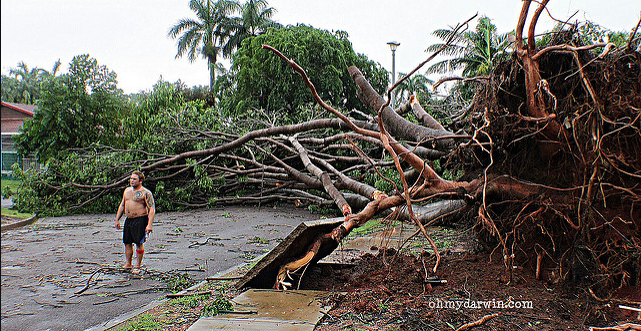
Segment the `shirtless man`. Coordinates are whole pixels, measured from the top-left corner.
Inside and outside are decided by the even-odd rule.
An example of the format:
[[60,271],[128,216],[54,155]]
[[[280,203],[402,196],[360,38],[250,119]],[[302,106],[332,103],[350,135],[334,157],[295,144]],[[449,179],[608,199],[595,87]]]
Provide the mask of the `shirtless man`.
[[155,204],[152,192],[142,186],[144,179],[144,174],[139,171],[134,171],[129,178],[130,186],[125,189],[122,200],[118,209],[115,222],[116,229],[121,229],[120,219],[124,213],[126,216],[123,233],[123,242],[125,246],[125,250],[126,262],[123,268],[132,268],[133,248],[133,244],[136,243],[137,265],[133,266],[132,273],[139,274],[144,254],[144,247],[143,245],[147,235],[152,232],[152,225],[155,215]]

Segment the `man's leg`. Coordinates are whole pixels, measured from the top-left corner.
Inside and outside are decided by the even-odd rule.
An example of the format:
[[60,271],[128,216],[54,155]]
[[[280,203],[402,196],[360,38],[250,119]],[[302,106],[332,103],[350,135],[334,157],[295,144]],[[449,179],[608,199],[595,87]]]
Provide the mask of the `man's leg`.
[[142,243],[136,245],[137,263],[134,267],[134,270],[131,272],[138,273],[140,272],[140,270],[139,270],[142,265],[142,262],[144,254],[144,244]]
[[133,248],[133,244],[125,244],[125,251],[126,261],[124,267],[125,268],[132,268]]

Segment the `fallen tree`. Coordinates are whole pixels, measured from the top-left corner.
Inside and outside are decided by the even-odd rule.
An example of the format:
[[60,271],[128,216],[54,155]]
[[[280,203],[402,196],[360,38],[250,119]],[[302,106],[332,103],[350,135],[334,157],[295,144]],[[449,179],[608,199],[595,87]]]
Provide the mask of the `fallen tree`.
[[[641,262],[639,232],[641,213],[635,206],[641,201],[639,192],[641,138],[639,128],[639,54],[628,49],[615,60],[613,78],[626,82],[626,71],[616,64],[631,67],[635,65],[635,74],[627,87],[601,90],[599,96],[622,92],[631,94],[612,105],[612,100],[598,100],[578,52],[603,47],[603,52],[590,62],[605,58],[613,44],[596,44],[578,47],[569,44],[555,45],[536,50],[534,31],[539,16],[548,2],[542,1],[531,18],[526,45],[522,36],[531,3],[525,0],[516,29],[515,59],[509,68],[514,73],[516,64],[522,66],[511,89],[520,88],[518,102],[501,103],[500,88],[505,77],[512,79],[510,72],[496,72],[484,90],[491,97],[477,100],[475,106],[482,109],[482,121],[471,125],[476,128],[470,143],[479,147],[472,152],[478,160],[487,154],[489,162],[478,162],[477,166],[484,166],[482,177],[466,181],[449,181],[438,176],[428,164],[408,149],[397,143],[393,136],[416,137],[418,142],[441,137],[454,137],[452,133],[417,126],[402,120],[371,87],[356,68],[350,66],[350,73],[357,84],[360,100],[378,112],[379,133],[369,132],[356,127],[317,97],[313,86],[302,69],[278,51],[266,46],[290,64],[299,73],[323,107],[347,123],[355,132],[379,138],[394,160],[404,187],[394,195],[375,194],[372,201],[360,213],[354,214],[344,208],[346,221],[330,233],[319,236],[304,256],[281,267],[275,288],[287,285],[286,277],[313,261],[326,241],[335,246],[354,228],[363,224],[382,211],[399,206],[405,206],[410,217],[432,245],[436,258],[433,273],[437,271],[440,259],[438,250],[413,212],[411,205],[419,199],[438,196],[466,200],[475,207],[479,235],[489,235],[496,246],[487,246],[493,252],[499,249],[508,270],[533,259],[537,278],[543,277],[554,282],[567,278],[578,279],[594,274],[599,268],[603,278],[595,281],[610,289],[616,282],[619,287],[639,282]],[[564,100],[575,99],[557,110],[558,98],[551,92],[550,83],[542,77],[540,62],[546,54],[559,51],[569,53],[577,68],[567,78],[578,74],[580,81],[565,91]],[[510,154],[495,151],[507,150],[517,141],[524,141],[520,150],[527,150],[531,154],[514,162]],[[421,175],[410,188],[404,175],[401,159]],[[545,171],[532,176],[513,176],[511,166],[523,162],[521,169],[528,171],[542,167]],[[559,162],[561,173],[555,173],[550,166]],[[558,182],[569,173],[575,176],[571,181]],[[581,104],[571,104],[586,97],[590,97]],[[591,135],[581,131],[587,128],[592,129]],[[529,177],[533,182],[522,181],[523,177]],[[600,74],[608,77],[602,66]],[[609,103],[612,108],[605,108],[603,103]],[[579,123],[582,117],[588,123]],[[611,137],[604,142],[603,135]]]
[[[522,37],[532,1],[525,1],[516,28],[513,59],[500,65],[490,76],[475,81],[480,84],[472,105],[452,123],[441,123],[424,111],[414,98],[397,110],[389,106],[390,95],[396,86],[436,56],[436,52],[388,89],[386,99],[375,91],[357,67],[348,67],[360,100],[374,112],[344,114],[322,100],[303,68],[278,50],[264,44],[264,48],[290,65],[302,78],[319,105],[332,116],[284,126],[258,124],[247,132],[204,131],[176,117],[168,129],[177,142],[204,141],[208,147],[171,154],[97,147],[78,151],[77,167],[95,166],[99,171],[82,181],[70,180],[63,167],[49,166],[49,179],[38,183],[43,196],[67,199],[82,207],[121,190],[131,170],[139,169],[147,173],[157,197],[176,200],[186,208],[242,203],[260,203],[279,201],[337,207],[345,217],[344,222],[330,232],[321,234],[298,259],[282,266],[274,287],[287,287],[287,278],[319,258],[319,252],[333,249],[351,230],[390,210],[390,217],[409,219],[426,237],[435,253],[431,272],[436,274],[440,260],[439,252],[424,228],[424,224],[456,212],[474,224],[480,242],[510,270],[519,265],[531,269],[539,278],[554,282],[565,280],[588,280],[595,291],[639,284],[641,257],[641,184],[641,131],[640,54],[631,48],[633,34],[627,47],[615,50],[611,44],[576,45],[571,38],[539,49],[535,46],[534,29],[548,1],[542,1],[532,15],[526,39]],[[451,172],[463,171],[462,178],[447,178],[437,166],[436,160]],[[114,167],[109,161],[128,154],[130,162]],[[418,124],[401,116],[403,109],[414,112]],[[452,38],[470,21],[455,28]],[[197,186],[187,197],[179,193]],[[439,201],[453,201],[447,209]]]

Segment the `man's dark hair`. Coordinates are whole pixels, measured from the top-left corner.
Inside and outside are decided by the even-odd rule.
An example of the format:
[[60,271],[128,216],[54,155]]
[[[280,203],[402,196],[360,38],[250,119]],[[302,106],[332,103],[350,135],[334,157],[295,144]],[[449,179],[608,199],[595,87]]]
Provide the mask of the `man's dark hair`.
[[132,174],[134,174],[138,176],[140,181],[143,182],[145,178],[144,174],[140,171],[136,170],[137,171],[133,171]]

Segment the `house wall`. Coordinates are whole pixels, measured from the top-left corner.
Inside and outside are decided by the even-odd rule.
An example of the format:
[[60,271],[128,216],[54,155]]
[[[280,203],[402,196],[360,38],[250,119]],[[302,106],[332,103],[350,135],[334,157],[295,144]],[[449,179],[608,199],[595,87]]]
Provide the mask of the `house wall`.
[[1,117],[1,162],[0,160],[2,174],[9,174],[11,171],[11,166],[17,162],[22,165],[23,161],[18,155],[15,148],[13,136],[19,133],[19,128],[23,125],[23,121],[32,118],[31,116],[11,108],[2,105],[0,113]]
[[32,118],[26,114],[17,111],[8,107],[2,106],[0,116],[1,114],[2,122],[6,120],[17,120],[15,119],[23,120],[27,118]]

